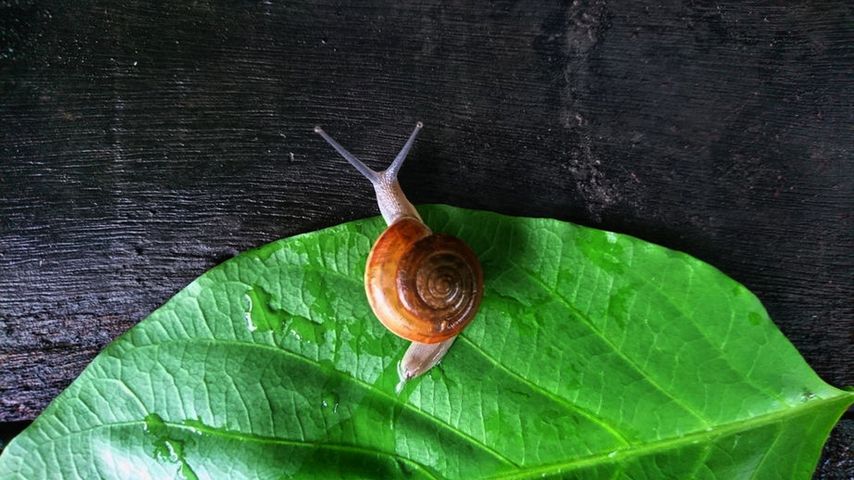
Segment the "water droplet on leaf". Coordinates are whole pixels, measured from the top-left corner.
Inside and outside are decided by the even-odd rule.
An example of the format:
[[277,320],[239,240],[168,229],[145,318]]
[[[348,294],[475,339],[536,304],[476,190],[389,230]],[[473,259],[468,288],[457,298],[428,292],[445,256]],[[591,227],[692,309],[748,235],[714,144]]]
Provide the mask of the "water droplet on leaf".
[[754,312],[750,312],[748,315],[748,320],[751,325],[758,326],[762,321],[762,316]]
[[187,462],[185,456],[185,446],[179,432],[171,432],[169,424],[159,415],[153,413],[148,415],[144,419],[144,430],[152,439],[154,447],[153,454],[155,458],[165,460],[171,463],[179,464],[178,475],[182,480],[198,480],[197,476]]
[[329,393],[324,394],[321,400],[321,407],[325,410],[331,409],[332,413],[337,413],[339,402],[338,396],[331,392],[327,392]]
[[257,327],[253,321],[252,316],[252,311],[253,305],[252,298],[246,293],[243,298],[246,311],[244,314],[244,319],[246,323],[247,329],[251,332],[257,331]]

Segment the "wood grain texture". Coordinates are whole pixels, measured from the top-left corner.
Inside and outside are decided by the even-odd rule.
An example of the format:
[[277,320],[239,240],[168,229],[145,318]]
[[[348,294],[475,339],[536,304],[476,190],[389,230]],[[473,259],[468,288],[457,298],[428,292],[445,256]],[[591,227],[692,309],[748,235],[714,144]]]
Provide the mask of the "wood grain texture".
[[[0,360],[0,422],[32,419],[107,344],[204,271],[240,251],[277,239],[377,213],[368,184],[311,132],[317,123],[369,163],[379,167],[390,160],[418,119],[426,124],[400,180],[414,203],[439,202],[518,215],[552,217],[630,234],[692,254],[722,269],[758,295],[779,327],[823,378],[836,386],[854,385],[854,171],[851,160],[854,114],[854,14],[844,1],[761,2],[504,2],[424,1],[402,6],[395,2],[225,2],[61,1],[0,2]],[[851,460],[820,472],[824,479],[851,468]]]

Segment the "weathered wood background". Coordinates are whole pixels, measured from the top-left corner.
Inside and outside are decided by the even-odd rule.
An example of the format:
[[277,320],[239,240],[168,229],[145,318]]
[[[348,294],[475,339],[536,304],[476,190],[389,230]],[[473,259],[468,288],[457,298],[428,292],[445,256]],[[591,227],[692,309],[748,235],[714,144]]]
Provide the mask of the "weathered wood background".
[[[0,1],[0,415],[7,437],[39,413],[103,347],[207,269],[240,251],[277,239],[377,213],[369,186],[310,130],[319,123],[353,151],[379,166],[390,159],[418,118],[427,125],[400,180],[415,203],[439,202],[520,215],[553,217],[627,233],[692,254],[715,265],[749,287],[762,299],[775,321],[823,378],[836,386],[854,385],[854,165],[852,159],[854,112],[854,13],[846,1],[625,2],[589,1],[564,2],[368,1],[266,2],[33,1]],[[835,433],[817,476],[825,479],[854,477],[849,448],[854,436],[850,414]]]

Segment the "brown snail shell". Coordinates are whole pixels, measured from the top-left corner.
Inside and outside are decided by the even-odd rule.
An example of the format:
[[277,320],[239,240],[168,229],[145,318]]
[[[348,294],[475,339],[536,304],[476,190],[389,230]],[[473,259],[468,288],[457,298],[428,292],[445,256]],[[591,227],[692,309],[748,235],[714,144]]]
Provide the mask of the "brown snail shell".
[[483,296],[483,276],[480,264],[474,252],[461,240],[453,236],[434,233],[418,219],[404,216],[387,228],[377,240],[368,257],[365,274],[365,286],[368,299],[375,314],[385,327],[397,335],[410,341],[430,344],[442,342],[460,333],[475,316]]

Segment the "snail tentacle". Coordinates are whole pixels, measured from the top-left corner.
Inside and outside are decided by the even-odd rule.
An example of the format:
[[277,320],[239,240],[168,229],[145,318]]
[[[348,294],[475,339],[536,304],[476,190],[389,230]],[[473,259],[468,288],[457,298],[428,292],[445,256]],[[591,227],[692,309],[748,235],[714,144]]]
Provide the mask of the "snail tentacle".
[[389,226],[399,219],[405,217],[411,217],[422,220],[417,211],[404,195],[397,179],[397,175],[414,143],[418,133],[423,127],[423,123],[419,121],[407,141],[390,166],[384,171],[376,171],[370,168],[343,147],[318,126],[314,130],[344,158],[373,184],[380,212]]
[[350,163],[364,176],[374,184],[379,180],[379,173],[368,167],[360,160],[348,151],[330,136],[320,127],[318,125],[313,129],[344,158]]
[[390,176],[391,178],[396,179],[399,171],[413,145],[416,138],[419,132],[423,127],[423,122],[418,121],[410,136],[394,160],[384,173]]

